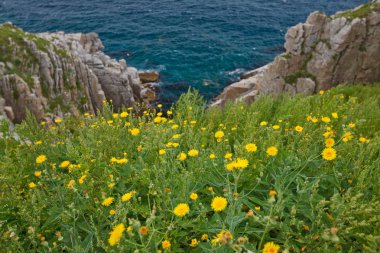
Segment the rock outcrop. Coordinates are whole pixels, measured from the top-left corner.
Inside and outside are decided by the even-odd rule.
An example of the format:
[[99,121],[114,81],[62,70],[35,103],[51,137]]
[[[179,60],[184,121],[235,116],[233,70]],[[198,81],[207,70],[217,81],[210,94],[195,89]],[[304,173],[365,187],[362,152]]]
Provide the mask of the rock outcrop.
[[329,17],[320,12],[315,12],[310,15],[305,23],[296,25],[288,30],[285,37],[285,46],[286,52],[276,57],[274,61],[260,68],[244,74],[245,79],[227,86],[211,105],[214,106],[223,106],[228,100],[251,102],[260,94],[278,94],[283,92],[311,94],[320,90],[325,90],[342,83],[372,83],[380,81],[380,0],[375,0],[351,10],[337,13],[333,16]]
[[143,102],[146,89],[142,92],[143,87],[136,69],[128,66],[124,60],[117,61],[112,59],[102,52],[103,44],[95,33],[84,34],[80,33],[74,34],[66,34],[62,32],[34,34],[27,33],[9,23],[0,25],[0,114],[6,115],[10,120],[17,123],[23,120],[28,110],[35,115],[38,121],[48,116],[62,116],[66,114],[77,115],[81,112],[95,112],[102,107],[103,100],[111,100],[115,108],[135,106],[137,102]]

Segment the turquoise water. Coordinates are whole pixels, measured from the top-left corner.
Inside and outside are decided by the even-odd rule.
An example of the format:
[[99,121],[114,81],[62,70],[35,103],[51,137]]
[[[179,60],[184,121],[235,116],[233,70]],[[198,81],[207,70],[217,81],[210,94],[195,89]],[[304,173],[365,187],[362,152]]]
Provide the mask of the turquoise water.
[[106,46],[104,50],[114,58],[125,58],[130,65],[141,69],[158,70],[161,74],[161,102],[174,102],[182,91],[186,91],[190,85],[197,88],[208,98],[215,96],[230,82],[237,79],[243,71],[263,65],[271,60],[283,50],[284,36],[288,27],[304,21],[310,12],[320,10],[330,14],[365,3],[365,0],[223,0],[107,0],[0,0],[0,22],[10,21],[28,31],[32,32],[55,31],[62,30],[66,32],[97,32]]

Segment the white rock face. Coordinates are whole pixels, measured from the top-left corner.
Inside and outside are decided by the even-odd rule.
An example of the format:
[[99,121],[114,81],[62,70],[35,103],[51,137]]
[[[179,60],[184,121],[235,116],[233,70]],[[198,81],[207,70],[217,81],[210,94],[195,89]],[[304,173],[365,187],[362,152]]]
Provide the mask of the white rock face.
[[[228,100],[235,101],[245,101],[252,102],[259,94],[278,94],[282,92],[311,94],[316,91],[328,89],[342,83],[372,83],[380,81],[380,0],[376,0],[371,3],[369,11],[365,15],[357,17],[357,11],[365,6],[360,6],[353,10],[338,13],[334,16],[328,17],[320,12],[311,12],[305,24],[298,24],[288,30],[285,37],[285,53],[276,57],[274,61],[258,69],[242,75],[245,79],[227,86],[211,105],[214,106],[223,106]],[[247,94],[252,94],[246,100]]]
[[[15,32],[20,33],[24,35],[22,44],[18,44],[10,38],[9,43],[15,51],[14,59],[32,62],[23,67],[20,76],[11,62],[0,62],[0,99],[5,102],[0,108],[0,114],[11,116],[13,122],[20,122],[25,118],[26,110],[30,111],[40,120],[47,116],[70,114],[77,115],[80,111],[95,112],[102,107],[103,100],[112,100],[115,109],[123,107],[134,107],[137,102],[143,102],[141,91],[142,87],[137,70],[128,66],[124,60],[117,61],[102,53],[103,45],[97,34],[93,33],[85,34],[80,33],[72,34],[66,34],[62,32],[54,33],[44,33],[33,35],[25,33],[21,29],[14,27]],[[7,50],[7,45],[1,45],[0,50]],[[25,77],[29,77],[26,81]]]

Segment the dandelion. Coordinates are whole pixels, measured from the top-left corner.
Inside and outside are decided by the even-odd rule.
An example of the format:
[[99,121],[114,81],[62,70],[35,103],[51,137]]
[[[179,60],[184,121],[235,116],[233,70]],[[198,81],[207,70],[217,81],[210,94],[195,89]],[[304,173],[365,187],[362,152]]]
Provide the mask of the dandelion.
[[228,203],[226,198],[222,197],[217,197],[219,196],[215,197],[214,197],[211,204],[212,209],[217,212],[223,211],[227,206]]
[[121,118],[125,118],[129,116],[128,112],[122,112],[120,115]]
[[276,156],[278,153],[278,149],[274,146],[272,146],[268,148],[266,152],[269,156]]
[[175,124],[171,127],[173,130],[180,128],[179,127],[179,125]]
[[112,246],[116,245],[120,240],[122,236],[124,231],[125,231],[125,227],[123,223],[116,225],[112,231],[110,232],[110,236],[108,240],[109,244]]
[[42,173],[41,171],[35,171],[34,174],[36,177],[40,177]]
[[269,122],[263,121],[261,123],[260,121],[260,126],[266,126],[268,123]]
[[333,147],[335,143],[334,139],[333,138],[329,138],[325,140],[325,146],[329,148]]
[[208,235],[207,234],[203,234],[201,237],[202,242],[203,241],[207,241],[208,239]]
[[269,192],[269,196],[274,197],[278,194],[277,193],[275,190],[270,190]]
[[159,155],[163,155],[167,153],[166,152],[164,149],[160,149],[159,151]]
[[249,163],[250,162],[246,159],[238,158],[235,161],[235,165],[234,165],[236,169],[244,169],[248,167]]
[[195,193],[191,193],[190,195],[190,199],[195,200],[198,198],[198,194]]
[[224,137],[224,132],[222,131],[217,131],[215,134],[215,138],[219,139]]
[[321,118],[322,122],[326,123],[330,123],[331,121],[332,120],[328,117],[323,117]]
[[224,157],[226,159],[231,159],[232,157],[232,153],[226,153]]
[[46,161],[47,159],[48,158],[44,155],[39,155],[36,159],[36,163],[39,164],[40,164]]
[[121,198],[123,202],[129,201],[136,193],[135,191],[130,191],[132,192],[124,193],[126,194],[122,195],[122,198]]
[[37,186],[34,182],[32,182],[28,184],[29,188],[33,189],[34,188]]
[[216,158],[215,153],[214,155],[213,153],[209,155],[210,160],[211,159],[215,159]]
[[162,248],[165,249],[170,249],[171,248],[171,244],[169,240],[166,240],[162,241]]
[[196,247],[198,244],[198,240],[195,238],[191,240],[190,246],[192,247]]
[[321,95],[325,94],[324,93],[324,90],[320,90],[319,93]]
[[132,128],[130,131],[130,133],[134,136],[138,136],[140,134],[140,130],[137,128]]
[[141,228],[140,226],[139,233],[142,235],[146,235],[150,232],[149,231],[148,227],[144,226],[142,226]]
[[182,203],[178,204],[174,209],[173,212],[176,216],[181,217],[182,217],[189,213],[190,209],[188,204],[184,203]]
[[216,246],[218,244],[227,244],[231,239],[232,241],[233,237],[230,231],[226,230],[223,230],[217,234],[211,242],[213,246]]
[[280,246],[272,242],[268,242],[264,245],[263,252],[264,253],[278,253],[280,249]]
[[112,210],[109,211],[110,216],[111,215],[115,215],[116,213],[116,211],[112,209]]
[[296,132],[301,133],[303,131],[303,127],[299,126],[296,126],[295,129]]
[[335,159],[337,155],[336,154],[336,150],[332,148],[325,148],[322,152],[322,157],[326,160],[330,161]]
[[332,118],[337,119],[338,117],[338,113],[335,112],[331,114],[332,116]]
[[187,156],[186,153],[181,152],[177,157],[178,160],[182,161],[186,160]]
[[198,156],[199,152],[197,151],[199,150],[193,149],[189,151],[188,154],[189,156],[194,157]]
[[349,122],[349,127],[351,128],[355,128],[356,124],[355,124],[351,122],[350,124]]
[[180,134],[176,134],[171,137],[174,139],[179,139],[181,135]]
[[65,168],[69,166],[71,164],[70,161],[65,161],[61,162],[60,166],[61,168]]
[[107,207],[111,205],[114,201],[114,198],[113,197],[109,197],[105,199],[104,199],[102,203],[103,206],[107,206]]
[[61,123],[62,121],[62,119],[61,118],[57,118],[53,121],[55,121],[55,123]]
[[272,127],[275,131],[276,130],[280,129],[280,126],[279,125],[275,125]]
[[247,152],[255,152],[257,151],[257,147],[256,144],[250,143],[245,146]]
[[72,189],[73,189],[75,184],[75,180],[70,180],[67,185],[67,188]]
[[79,180],[78,179],[79,184],[83,184],[85,179],[87,176],[86,174],[85,174],[81,176]]
[[360,137],[359,140],[359,142],[364,143],[368,142],[368,140],[364,137]]

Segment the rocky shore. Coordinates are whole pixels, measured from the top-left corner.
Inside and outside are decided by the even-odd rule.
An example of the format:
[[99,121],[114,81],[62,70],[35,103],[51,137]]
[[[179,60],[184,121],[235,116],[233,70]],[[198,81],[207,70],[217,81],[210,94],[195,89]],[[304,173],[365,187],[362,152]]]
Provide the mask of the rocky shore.
[[151,99],[155,99],[155,95],[148,83],[142,84],[137,69],[128,66],[124,60],[117,61],[102,52],[103,44],[96,33],[82,34],[84,33],[66,34],[62,32],[52,33],[30,34],[11,24],[7,23],[0,25],[0,112],[13,122],[19,122],[24,119],[27,111],[35,115],[38,120],[49,119],[57,116],[61,117],[67,114],[77,115],[81,112],[88,112],[92,113],[101,108],[104,100],[111,101],[115,108],[128,107],[134,107],[138,103],[149,103]]
[[222,93],[213,101],[212,106],[224,106],[227,101],[244,101],[250,103],[261,94],[279,94],[283,92],[311,94],[320,90],[325,90],[344,83],[359,83],[366,84],[380,81],[380,0],[375,0],[354,9],[337,13],[330,17],[320,12],[311,13],[305,23],[296,25],[287,30],[285,46],[286,52],[276,57],[274,61],[262,67],[243,74],[241,80],[226,87]]

